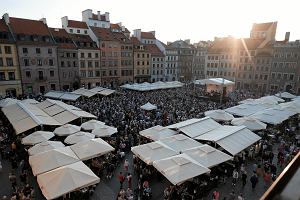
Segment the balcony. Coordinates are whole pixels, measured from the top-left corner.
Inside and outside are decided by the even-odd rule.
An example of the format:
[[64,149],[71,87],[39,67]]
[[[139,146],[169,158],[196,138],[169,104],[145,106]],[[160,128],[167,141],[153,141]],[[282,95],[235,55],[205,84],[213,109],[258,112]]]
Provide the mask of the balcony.
[[36,81],[39,82],[43,82],[47,81],[47,77],[43,76],[38,76],[40,77],[36,78]]

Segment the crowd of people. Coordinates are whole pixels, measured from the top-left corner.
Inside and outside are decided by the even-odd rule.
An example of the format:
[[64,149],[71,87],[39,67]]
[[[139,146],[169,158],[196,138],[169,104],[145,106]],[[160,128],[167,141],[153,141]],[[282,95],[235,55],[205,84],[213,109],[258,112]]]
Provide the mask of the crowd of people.
[[[182,88],[142,92],[119,89],[113,96],[102,97],[82,98],[71,104],[95,115],[101,121],[118,129],[118,133],[111,137],[103,139],[115,148],[115,151],[103,156],[87,161],[86,164],[103,180],[117,179],[121,187],[116,200],[130,200],[138,198],[145,199],[152,199],[151,180],[155,177],[160,181],[164,177],[152,167],[147,165],[134,156],[132,162],[125,158],[130,153],[131,147],[149,142],[138,134],[142,130],[158,125],[165,126],[193,118],[203,118],[205,111],[233,106],[243,99],[259,97],[249,92],[236,91],[229,94],[227,98],[222,101],[213,101],[209,99],[217,93],[208,93],[201,87],[186,86]],[[249,181],[254,191],[260,178],[264,179],[266,189],[276,177],[281,169],[290,161],[299,149],[299,145],[296,140],[291,140],[290,134],[295,134],[295,130],[299,130],[296,119],[292,125],[297,127],[294,131],[286,131],[292,124],[285,124],[274,140],[269,140],[265,138],[259,143],[239,154],[233,161],[213,168],[210,174],[195,178],[192,182],[187,182],[179,186],[168,186],[164,191],[164,199],[195,199],[205,197],[211,197],[215,199],[225,198],[230,199],[238,198],[240,200],[244,198],[243,190],[235,189],[240,185],[243,189]],[[12,191],[11,199],[32,199],[34,192],[27,177],[31,174],[26,150],[20,141],[20,137],[15,137],[12,128],[7,121],[3,121],[0,125],[0,143],[1,159],[8,159],[11,163],[12,170],[9,175]],[[232,180],[232,191],[225,195],[220,193],[217,188],[228,180]],[[86,191],[80,191],[77,196],[84,199],[95,191],[95,185]],[[155,104],[158,108],[153,111],[142,110],[141,106],[148,102]],[[121,166],[122,171],[116,174],[116,169]],[[137,178],[137,183],[133,185],[133,177]],[[43,96],[37,96],[37,100],[43,100]],[[278,144],[278,149],[274,149],[274,143]],[[275,156],[274,151],[279,152]],[[248,170],[251,163],[251,171]],[[3,116],[1,119],[6,120]]]

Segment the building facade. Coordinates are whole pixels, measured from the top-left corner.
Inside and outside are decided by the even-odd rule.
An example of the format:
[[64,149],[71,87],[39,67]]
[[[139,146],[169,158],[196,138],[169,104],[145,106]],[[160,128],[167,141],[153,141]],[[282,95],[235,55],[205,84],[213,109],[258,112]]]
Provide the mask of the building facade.
[[165,61],[165,56],[155,44],[145,44],[145,46],[146,50],[150,52],[151,56],[151,60],[150,64],[151,68],[150,69],[151,77],[151,81],[154,82],[160,81],[164,81],[166,80]]
[[0,19],[0,96],[5,97],[3,96],[17,97],[17,96],[22,94],[22,90],[20,73],[18,60],[17,49],[12,36],[8,28],[8,27],[3,19]]
[[166,64],[166,81],[177,81],[178,79],[178,51],[174,48],[167,46],[166,49],[166,54],[165,58]]

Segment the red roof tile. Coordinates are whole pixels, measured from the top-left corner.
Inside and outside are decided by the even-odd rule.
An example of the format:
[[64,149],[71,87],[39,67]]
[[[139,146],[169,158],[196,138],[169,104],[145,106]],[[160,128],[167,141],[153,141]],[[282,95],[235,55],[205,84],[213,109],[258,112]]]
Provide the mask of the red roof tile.
[[92,31],[94,32],[97,37],[104,41],[114,41],[115,39],[113,34],[110,29],[95,27],[91,27]]
[[88,29],[87,24],[84,22],[72,20],[68,20],[68,27],[80,28],[84,29]]
[[[64,30],[66,29],[53,28],[49,28],[50,31],[56,42],[57,44],[58,42],[58,47],[60,48],[71,49],[75,49],[76,47],[74,43],[72,41],[71,36]],[[69,39],[69,42],[65,42],[65,39],[63,42],[59,42],[58,38],[67,39]]]
[[0,19],[0,32],[9,32],[9,31],[8,27],[3,19]]
[[270,27],[271,25],[276,24],[278,23],[276,22],[270,22],[266,23],[254,23],[252,27],[252,31],[267,31]]
[[132,43],[135,45],[141,45],[142,44],[138,39],[137,37],[132,37],[130,38]]
[[146,39],[156,39],[154,35],[150,32],[141,32],[141,38]]
[[110,26],[111,29],[116,29],[121,30],[121,27],[117,24],[115,24],[111,23]]
[[145,47],[146,50],[150,51],[151,55],[157,57],[163,57],[165,56],[155,44],[146,44]]
[[119,32],[114,32],[112,33],[114,37],[114,38],[120,42],[125,43],[131,43],[131,41],[123,34],[125,33]]
[[49,28],[50,31],[53,37],[59,37],[66,38],[70,38],[69,34],[64,30],[66,29],[56,28]]
[[41,21],[26,19],[10,17],[10,25],[12,29],[12,31],[16,34],[35,35],[50,36],[49,31],[47,25],[46,25]]

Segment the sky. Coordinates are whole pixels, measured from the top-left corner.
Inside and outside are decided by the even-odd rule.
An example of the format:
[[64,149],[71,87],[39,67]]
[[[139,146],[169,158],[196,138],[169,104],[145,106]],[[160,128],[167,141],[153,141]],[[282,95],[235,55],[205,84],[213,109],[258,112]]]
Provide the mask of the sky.
[[277,21],[277,29],[276,40],[283,40],[286,31],[291,32],[290,40],[295,40],[300,39],[300,13],[298,9],[300,4],[300,0],[199,0],[138,0],[54,0],[0,0],[0,16],[8,12],[10,16],[37,20],[46,17],[48,26],[57,28],[61,26],[61,17],[66,16],[73,20],[81,20],[81,12],[86,9],[92,9],[94,13],[101,10],[101,13],[110,12],[110,23],[115,23],[122,22],[131,32],[135,29],[142,29],[142,31],[156,31],[156,38],[164,42],[173,41],[180,39],[189,39],[193,42],[197,42],[201,40],[212,40],[216,37],[225,37],[230,35],[238,38],[243,37],[249,37],[251,28],[253,23],[259,23]]

